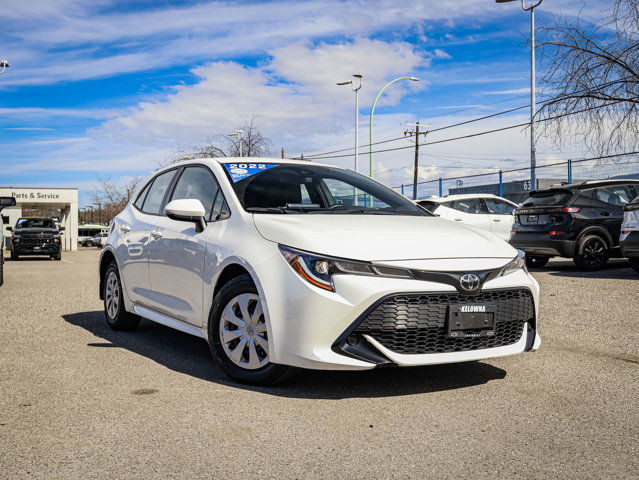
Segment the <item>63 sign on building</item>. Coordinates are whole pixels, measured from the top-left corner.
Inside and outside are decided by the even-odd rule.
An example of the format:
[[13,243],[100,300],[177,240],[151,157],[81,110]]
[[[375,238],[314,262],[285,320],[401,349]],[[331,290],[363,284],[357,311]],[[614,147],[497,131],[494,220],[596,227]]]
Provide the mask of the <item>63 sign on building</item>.
[[38,216],[51,217],[58,217],[60,226],[65,227],[63,238],[63,250],[77,250],[78,214],[78,188],[40,188],[18,187],[0,187],[0,195],[16,198],[16,206],[5,209],[2,213],[4,221],[4,227],[1,233],[3,242],[9,235],[5,228],[9,226],[14,226],[16,222],[23,214],[23,210],[37,210]]

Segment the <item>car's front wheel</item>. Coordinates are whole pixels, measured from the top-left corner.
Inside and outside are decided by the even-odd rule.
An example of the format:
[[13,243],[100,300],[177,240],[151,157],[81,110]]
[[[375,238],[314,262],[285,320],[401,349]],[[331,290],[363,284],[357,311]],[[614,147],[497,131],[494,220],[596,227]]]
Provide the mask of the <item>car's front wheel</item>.
[[249,275],[243,275],[232,280],[223,286],[215,297],[210,314],[208,334],[211,351],[220,368],[231,378],[240,383],[256,385],[270,385],[282,381],[291,371],[290,367],[271,363],[269,357],[269,339],[263,309],[263,301],[260,297],[256,287]]
[[543,256],[532,256],[526,255],[525,259],[527,267],[532,268],[540,268],[546,265],[551,257]]
[[113,330],[132,330],[136,328],[140,321],[140,317],[130,313],[125,310],[122,295],[122,287],[119,274],[116,263],[112,262],[107,268],[103,280],[103,292],[105,316],[108,324]]
[[594,271],[602,269],[607,263],[609,259],[609,248],[605,240],[598,235],[587,235],[581,239],[578,245],[577,252],[573,258],[576,265],[583,270]]

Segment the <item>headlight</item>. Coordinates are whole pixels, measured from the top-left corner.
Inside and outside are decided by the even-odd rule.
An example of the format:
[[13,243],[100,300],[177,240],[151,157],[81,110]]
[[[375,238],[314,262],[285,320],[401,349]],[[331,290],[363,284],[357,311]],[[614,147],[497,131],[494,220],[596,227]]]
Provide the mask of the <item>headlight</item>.
[[12,238],[15,240],[17,240],[22,236],[19,234],[14,234],[16,233],[12,234]]
[[334,291],[333,275],[347,274],[401,278],[413,278],[412,274],[406,269],[375,265],[370,263],[350,260],[325,257],[297,250],[279,244],[279,248],[287,262],[300,276],[310,283],[320,288],[330,291]]
[[517,250],[517,256],[510,262],[503,267],[500,276],[506,275],[522,269],[527,272],[525,257],[525,252],[521,251],[522,250]]

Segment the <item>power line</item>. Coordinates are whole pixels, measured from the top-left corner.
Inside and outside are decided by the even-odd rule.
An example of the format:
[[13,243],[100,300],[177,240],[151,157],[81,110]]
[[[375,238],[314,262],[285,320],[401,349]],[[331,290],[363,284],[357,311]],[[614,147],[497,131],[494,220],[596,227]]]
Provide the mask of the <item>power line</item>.
[[[465,135],[451,138],[433,141],[420,144],[420,146],[426,146],[475,137],[521,127],[529,126],[531,122],[527,122],[513,125]],[[565,113],[537,120],[534,121],[537,123],[544,122],[592,110],[609,106],[627,101],[628,100],[619,100],[608,104],[591,107],[580,110]],[[403,149],[413,148],[413,145],[404,146],[373,151],[373,153],[381,153],[390,151],[405,150]],[[336,155],[318,156],[312,158],[316,159],[342,158],[351,156],[354,154],[347,154],[343,155]],[[437,130],[443,130],[446,127],[441,127]],[[464,123],[469,123],[469,121]]]
[[[470,120],[449,125],[430,130],[424,133],[432,133],[455,127],[480,121],[527,108],[531,105],[527,104],[502,111],[496,113],[475,118]],[[338,158],[337,156],[333,157],[324,156],[335,153],[339,153],[354,150],[354,147],[347,148],[314,154],[306,155],[306,158]],[[572,93],[572,95],[583,93],[589,90],[598,90],[614,84],[617,81],[612,81],[596,86],[591,89],[583,89]],[[363,145],[359,148],[369,147],[372,145],[377,145],[405,139],[405,137],[395,137],[390,139],[384,140]],[[592,108],[599,108],[621,102],[619,101],[604,105],[598,106]],[[542,120],[537,120],[538,122],[558,118],[558,116]],[[513,98],[494,103],[499,103],[521,97],[513,97]],[[578,112],[572,112],[566,115],[583,112],[589,109]],[[456,112],[451,112],[454,114],[468,109],[464,109]],[[354,155],[354,154],[339,156],[344,157]],[[381,152],[390,150],[379,150]],[[558,99],[563,98],[559,95]],[[539,101],[538,104],[545,102]],[[526,125],[531,124],[528,121]]]

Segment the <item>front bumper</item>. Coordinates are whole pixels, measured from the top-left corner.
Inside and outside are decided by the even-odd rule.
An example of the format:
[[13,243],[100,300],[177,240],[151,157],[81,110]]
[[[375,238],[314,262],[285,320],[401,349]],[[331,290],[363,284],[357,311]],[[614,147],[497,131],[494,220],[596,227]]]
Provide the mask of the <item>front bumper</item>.
[[631,231],[630,234],[622,235],[620,238],[620,245],[621,255],[626,258],[639,258],[639,231]]
[[52,243],[30,244],[27,245],[19,243],[15,243],[12,245],[12,249],[15,254],[22,255],[53,255],[59,253],[61,249],[61,243]]
[[530,255],[541,256],[550,256],[573,257],[576,246],[576,241],[570,239],[562,238],[565,236],[552,236],[547,232],[532,232],[518,231],[510,238],[509,243],[514,247],[521,250]]
[[[538,284],[528,273],[523,270],[487,281],[483,287],[483,292],[523,289],[529,292],[531,301],[530,317],[519,323],[511,342],[507,344],[478,343],[469,349],[459,348],[452,351],[418,350],[407,353],[401,349],[393,350],[371,332],[355,331],[370,310],[386,297],[396,295],[422,295],[439,294],[457,296],[457,290],[449,285],[419,280],[345,275],[334,276],[335,292],[323,291],[307,283],[295,273],[280,255],[271,258],[257,267],[255,273],[261,281],[258,287],[266,299],[265,313],[268,317],[270,357],[272,362],[314,369],[369,369],[381,365],[422,365],[461,362],[514,354],[538,348],[541,341],[537,332]],[[356,345],[350,345],[347,340],[354,331],[359,339]]]

